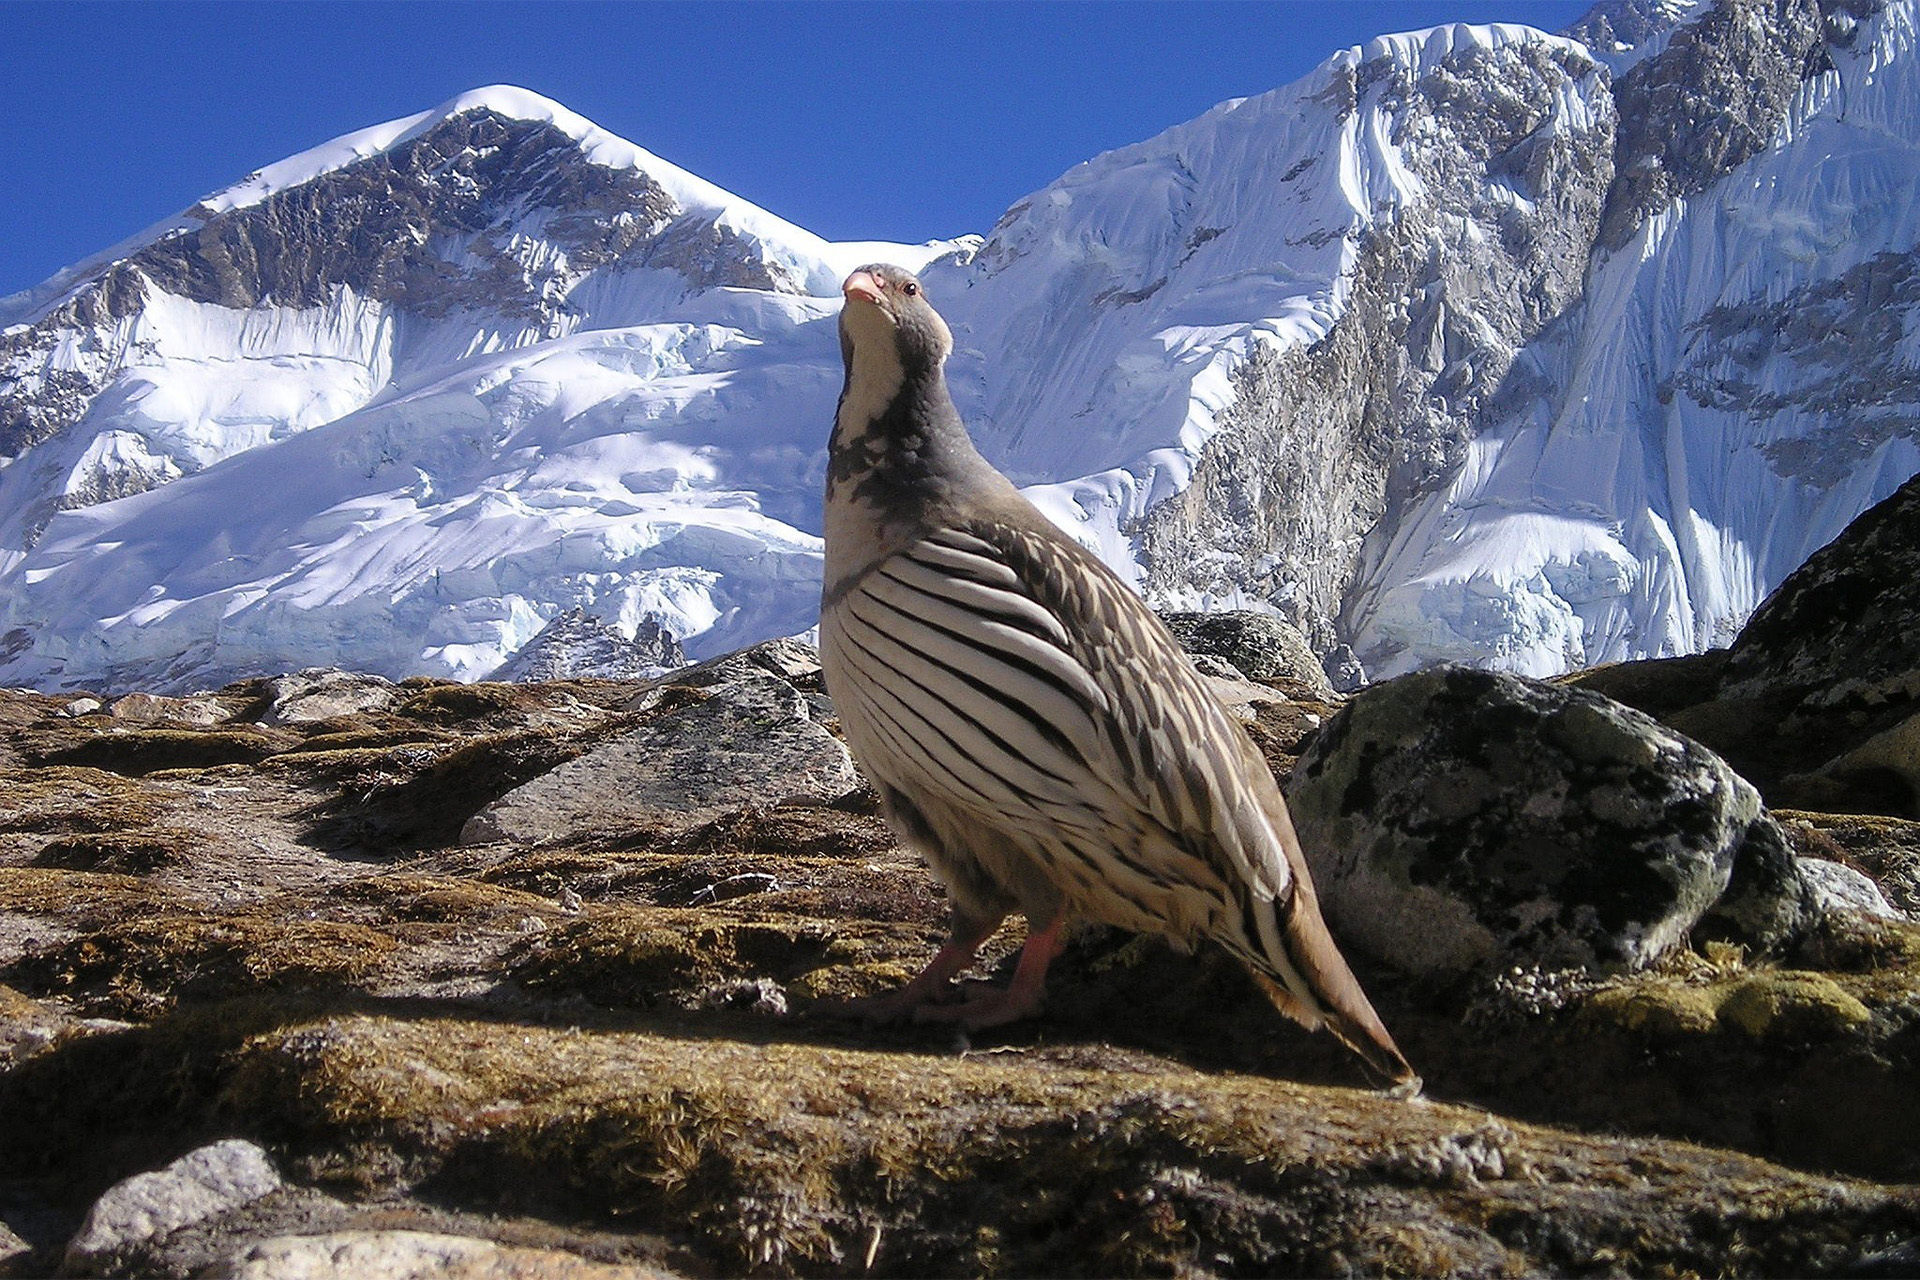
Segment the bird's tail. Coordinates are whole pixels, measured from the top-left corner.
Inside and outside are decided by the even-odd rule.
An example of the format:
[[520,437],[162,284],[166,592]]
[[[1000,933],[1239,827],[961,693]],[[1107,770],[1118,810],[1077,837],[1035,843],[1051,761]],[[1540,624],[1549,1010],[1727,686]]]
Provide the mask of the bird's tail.
[[[1392,1094],[1409,1098],[1419,1096],[1423,1082],[1390,1035],[1371,1004],[1328,938],[1329,954],[1333,957],[1343,982],[1326,983],[1327,974],[1308,979],[1321,999],[1310,1005],[1262,967],[1248,967],[1258,984],[1281,1012],[1313,1030],[1323,1027],[1389,1083]],[[1324,924],[1319,929],[1325,937]]]
[[1325,923],[1291,822],[1281,803],[1278,814],[1268,813],[1294,873],[1290,893],[1272,900],[1250,904],[1248,913],[1262,961],[1249,966],[1264,991],[1281,1011],[1312,1030],[1324,1027],[1389,1082],[1395,1096],[1417,1097],[1423,1083],[1386,1028],[1335,943]]

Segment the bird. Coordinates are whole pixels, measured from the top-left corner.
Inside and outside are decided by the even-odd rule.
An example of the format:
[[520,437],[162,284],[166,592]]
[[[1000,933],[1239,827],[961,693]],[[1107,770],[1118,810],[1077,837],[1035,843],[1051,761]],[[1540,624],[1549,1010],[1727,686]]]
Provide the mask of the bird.
[[[925,970],[902,988],[843,1006],[875,1021],[952,1021],[971,1031],[1018,1021],[1043,1010],[1047,970],[1076,919],[1164,937],[1185,950],[1208,939],[1241,961],[1276,1008],[1310,1029],[1326,1028],[1404,1097],[1418,1094],[1421,1080],[1390,1035],[1328,932],[1284,799],[1260,752],[1146,603],[1100,559],[1059,529],[978,452],[955,406],[944,375],[954,338],[913,272],[876,262],[845,277],[839,328],[845,375],[829,442],[823,514],[824,558],[819,640],[823,673],[843,734],[895,833],[922,857],[947,890],[950,932]],[[1029,928],[1009,984],[956,1001],[954,981],[1001,922],[1019,912]]]

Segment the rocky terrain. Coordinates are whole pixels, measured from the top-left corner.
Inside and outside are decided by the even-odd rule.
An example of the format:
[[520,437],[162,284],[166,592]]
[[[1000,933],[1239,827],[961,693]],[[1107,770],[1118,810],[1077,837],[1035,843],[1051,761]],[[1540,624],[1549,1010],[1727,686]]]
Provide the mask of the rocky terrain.
[[[1041,1020],[969,1042],[949,1030],[868,1028],[821,1015],[816,1003],[901,983],[932,953],[944,927],[940,890],[882,825],[841,744],[811,649],[782,640],[653,679],[461,684],[311,671],[184,697],[0,693],[0,1274],[626,1276],[753,1274],[1913,1274],[1920,1260],[1920,810],[1888,774],[1833,761],[1898,758],[1917,672],[1901,645],[1920,606],[1910,485],[1785,585],[1729,655],[1601,669],[1560,684],[1444,668],[1341,696],[1272,620],[1175,619],[1293,794],[1334,922],[1389,1025],[1429,1083],[1416,1103],[1378,1094],[1340,1047],[1285,1023],[1230,962],[1098,930],[1074,938]],[[982,977],[1018,948],[1013,925],[988,947]]]

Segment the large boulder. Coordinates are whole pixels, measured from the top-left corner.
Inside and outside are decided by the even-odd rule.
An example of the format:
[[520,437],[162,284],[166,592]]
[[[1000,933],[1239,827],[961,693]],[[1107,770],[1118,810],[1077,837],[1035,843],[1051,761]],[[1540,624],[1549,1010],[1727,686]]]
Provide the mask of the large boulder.
[[1804,925],[1810,901],[1784,840],[1754,789],[1717,756],[1641,713],[1592,693],[1503,674],[1443,667],[1385,683],[1358,695],[1310,746],[1293,775],[1289,798],[1327,913],[1344,940],[1406,971],[1446,978],[1491,966],[1642,968],[1677,946],[1699,927],[1764,948],[1780,944]]

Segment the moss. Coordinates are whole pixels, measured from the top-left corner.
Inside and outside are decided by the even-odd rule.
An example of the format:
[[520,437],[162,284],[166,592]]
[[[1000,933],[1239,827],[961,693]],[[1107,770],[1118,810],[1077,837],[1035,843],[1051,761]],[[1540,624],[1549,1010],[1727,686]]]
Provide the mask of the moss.
[[104,769],[69,766],[0,769],[0,832],[55,834],[74,832],[110,832],[148,825],[165,809],[165,801],[140,783]]
[[1725,987],[1691,986],[1671,981],[1611,987],[1595,993],[1584,1005],[1582,1014],[1590,1020],[1612,1024],[1628,1031],[1645,1033],[1660,1038],[1703,1034],[1714,1030],[1721,1005],[1728,993]]
[[[595,908],[537,938],[514,968],[514,976],[529,988],[546,993],[574,993],[604,1005],[629,1006],[683,1000],[724,981],[766,976],[784,983],[823,968],[896,962],[904,955],[925,957],[926,939],[920,931],[899,926],[855,924],[832,927],[800,916],[739,916],[720,911],[605,906]],[[832,986],[826,978],[809,985]]]
[[1756,973],[1735,984],[1719,1007],[1719,1024],[1754,1037],[1797,1040],[1829,1038],[1863,1027],[1873,1020],[1869,1010],[1830,977],[1810,972],[1785,970]]
[[142,879],[130,875],[51,868],[0,868],[0,911],[35,916],[78,916],[84,918],[140,915],[162,899],[162,895]]
[[251,726],[222,725],[204,728],[144,727],[112,730],[58,752],[49,759],[51,763],[95,767],[136,777],[168,769],[198,769],[233,763],[254,764],[298,742],[297,735],[281,730],[269,730]]
[[327,731],[315,733],[288,748],[278,761],[285,763],[300,756],[325,753],[385,751],[397,747],[435,748],[454,740],[451,734],[404,722],[369,727],[349,721],[343,724],[325,721],[322,727]]
[[880,1274],[1164,1274],[1190,1267],[1198,1244],[1212,1272],[1262,1274],[1524,1272],[1614,1271],[1632,1274],[1716,1271],[1731,1257],[1746,1271],[1821,1269],[1920,1227],[1920,1198],[1797,1175],[1745,1158],[1680,1146],[1618,1145],[1520,1124],[1489,1126],[1483,1114],[1435,1104],[1399,1107],[1353,1091],[1179,1071],[1079,1068],[1017,1056],[948,1058],[658,1034],[345,1017],[271,1031],[247,1042],[222,1090],[226,1113],[253,1129],[271,1123],[301,1169],[376,1188],[406,1177],[455,1202],[484,1190],[510,1204],[603,1216],[684,1235],[724,1273],[842,1273],[872,1264]]
[[517,890],[456,878],[415,874],[394,874],[357,878],[337,886],[328,893],[330,898],[371,908],[376,919],[486,926],[515,925],[529,916],[548,917],[555,913],[551,901]]
[[433,725],[471,729],[478,723],[498,728],[521,724],[531,715],[563,704],[564,698],[551,685],[481,682],[472,684],[438,684],[420,688],[396,708],[396,715]]
[[335,989],[365,980],[402,945],[387,932],[353,924],[293,918],[264,910],[258,914],[213,916],[171,912],[132,914],[86,934],[55,942],[10,966],[11,979],[31,991],[71,996],[98,1012],[146,1019],[184,999],[211,1000],[258,988]]
[[113,833],[92,833],[59,837],[47,843],[34,860],[36,866],[77,870],[122,872],[136,875],[185,863],[204,842],[202,837],[181,828]]

